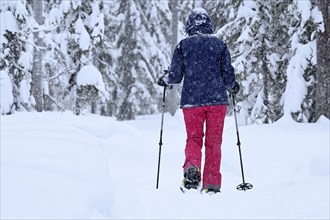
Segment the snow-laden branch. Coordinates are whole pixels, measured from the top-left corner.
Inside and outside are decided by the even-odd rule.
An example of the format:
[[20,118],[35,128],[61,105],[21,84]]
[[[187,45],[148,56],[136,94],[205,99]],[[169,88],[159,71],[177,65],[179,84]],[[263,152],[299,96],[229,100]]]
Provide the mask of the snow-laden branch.
[[46,50],[47,48],[48,47],[44,47],[36,45],[34,42],[29,41],[19,37],[17,38],[20,39],[22,41],[31,45],[39,51],[40,50]]
[[40,25],[42,26],[38,26],[34,28],[33,28],[32,32],[34,33],[44,31],[44,32],[48,32],[56,29],[57,27],[58,29],[58,25],[52,25],[48,26]]
[[59,71],[59,73],[51,77],[49,77],[49,80],[52,80],[58,77],[67,72],[69,72],[73,70],[76,70],[77,68],[78,67],[74,67],[70,68],[67,68],[63,70]]

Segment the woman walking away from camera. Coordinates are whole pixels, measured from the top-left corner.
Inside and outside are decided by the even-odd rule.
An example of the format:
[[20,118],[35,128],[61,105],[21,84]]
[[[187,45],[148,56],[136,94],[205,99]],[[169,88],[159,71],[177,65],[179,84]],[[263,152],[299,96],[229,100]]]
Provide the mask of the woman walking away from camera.
[[[182,187],[186,189],[198,189],[202,180],[202,190],[206,192],[211,192],[215,193],[220,192],[222,179],[220,171],[222,135],[228,100],[227,91],[234,95],[239,92],[239,84],[236,82],[229,51],[225,43],[213,35],[212,23],[207,11],[202,8],[196,8],[191,11],[186,22],[186,30],[188,37],[180,41],[176,47],[172,59],[172,61],[167,74],[159,78],[158,83],[161,86],[169,86],[175,84],[179,84],[183,79],[183,86],[181,96],[180,107],[183,111],[184,119],[187,133],[183,171],[184,178]],[[201,164],[203,141],[205,135],[205,162],[203,168],[203,174],[201,179]],[[205,125],[205,134],[204,131],[204,123]]]

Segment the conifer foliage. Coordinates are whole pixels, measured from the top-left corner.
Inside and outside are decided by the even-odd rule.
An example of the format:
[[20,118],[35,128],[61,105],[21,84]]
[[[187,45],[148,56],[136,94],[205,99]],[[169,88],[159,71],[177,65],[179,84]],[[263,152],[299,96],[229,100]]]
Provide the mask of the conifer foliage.
[[[121,1],[117,0],[51,0],[35,1],[17,0],[11,1],[5,0],[0,2],[1,38],[0,56],[1,114],[11,114],[17,111],[72,111],[76,113],[87,112],[115,117],[119,120],[133,120],[137,115],[152,114],[158,112],[162,90],[156,83],[158,78],[169,65],[173,48],[178,41],[185,37],[184,29],[186,16],[193,7],[204,7],[212,17],[214,33],[227,44],[230,50],[237,79],[242,88],[238,95],[239,119],[240,124],[265,123],[272,123],[283,117],[289,117],[298,122],[314,122],[323,114],[329,117],[329,100],[320,101],[320,93],[326,96],[330,84],[325,71],[330,62],[325,63],[328,47],[320,47],[322,43],[329,42],[329,14],[325,9],[330,6],[321,1],[313,0],[300,1],[296,0],[283,1],[271,0],[235,0],[213,1],[201,0],[181,1],[166,0],[162,1],[134,0]],[[176,87],[169,95],[167,100],[171,114],[175,113],[181,87]]]
[[241,124],[260,123],[270,123],[276,121],[283,116],[292,118],[296,121],[303,122],[315,121],[314,107],[316,100],[313,100],[315,87],[316,59],[316,33],[323,30],[322,16],[315,1],[289,1],[281,2],[273,0],[265,1],[240,1],[235,10],[231,8],[227,9],[236,12],[228,23],[218,30],[217,35],[225,40],[231,49],[234,67],[242,89],[239,95],[239,101],[240,111],[239,116]]

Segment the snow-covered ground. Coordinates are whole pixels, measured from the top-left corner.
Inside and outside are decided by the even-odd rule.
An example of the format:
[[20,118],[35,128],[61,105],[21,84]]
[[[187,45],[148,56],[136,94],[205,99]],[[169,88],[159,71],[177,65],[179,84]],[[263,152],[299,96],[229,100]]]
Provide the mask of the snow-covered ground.
[[135,121],[119,122],[112,118],[93,115],[76,116],[68,112],[63,113],[19,113],[1,117],[1,219],[160,219],[324,219],[329,219],[329,120],[324,118],[314,124],[300,124],[285,120],[269,125],[239,126],[242,145],[243,161],[246,181],[254,185],[254,189],[244,192],[236,190],[236,186],[242,182],[239,161],[234,122],[233,117],[227,117],[224,132],[222,170],[223,176],[222,194],[213,195],[200,194],[196,191],[183,194],[179,189],[182,178],[182,168],[184,157],[185,131],[181,111],[174,118],[165,113],[164,130],[159,188],[156,189],[159,135],[161,114],[139,117]]

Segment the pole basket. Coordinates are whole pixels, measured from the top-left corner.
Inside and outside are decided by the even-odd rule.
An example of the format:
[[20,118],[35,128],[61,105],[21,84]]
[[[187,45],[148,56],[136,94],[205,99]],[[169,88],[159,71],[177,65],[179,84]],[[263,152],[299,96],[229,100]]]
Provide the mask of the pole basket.
[[243,191],[249,190],[253,188],[253,185],[249,183],[241,183],[243,184],[239,184],[236,188],[238,189],[236,190]]

